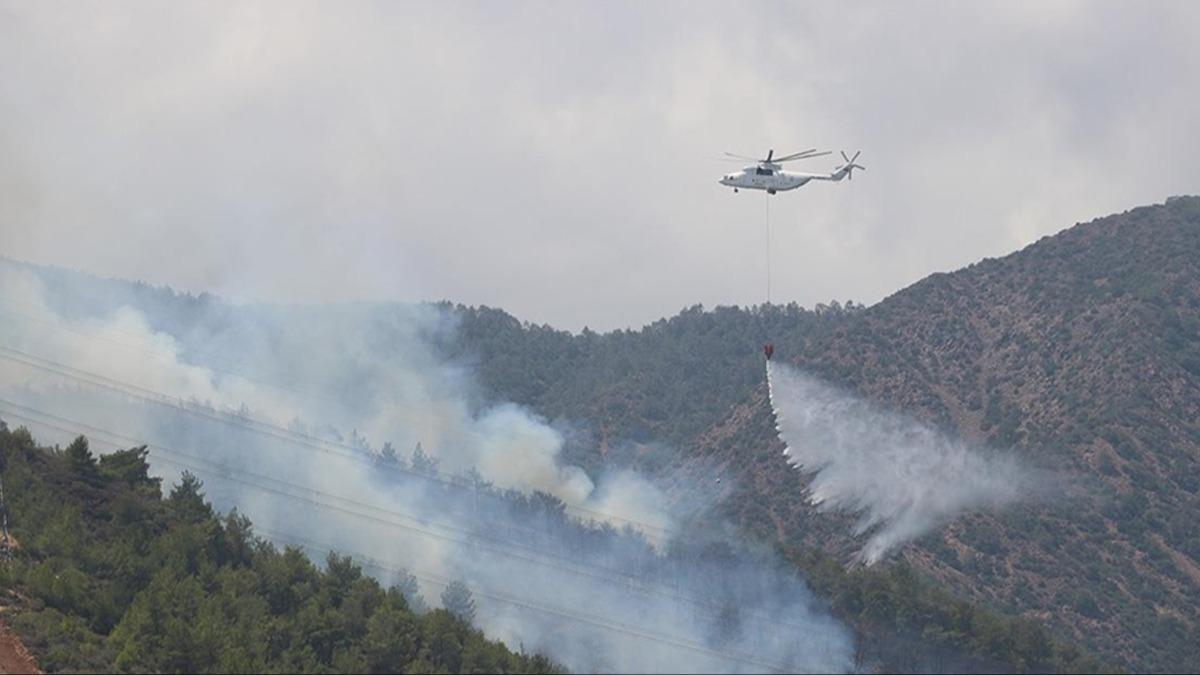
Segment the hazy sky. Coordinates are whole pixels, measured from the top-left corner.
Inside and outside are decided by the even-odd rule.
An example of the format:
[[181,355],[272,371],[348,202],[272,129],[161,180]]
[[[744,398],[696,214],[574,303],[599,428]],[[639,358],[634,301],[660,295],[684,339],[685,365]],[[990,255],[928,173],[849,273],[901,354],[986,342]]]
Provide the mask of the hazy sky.
[[[862,149],[867,170],[848,183],[817,183],[770,199],[775,248],[773,299],[810,305],[833,298],[871,303],[928,274],[1003,254],[1080,221],[1200,188],[1200,2],[1100,3],[699,3],[431,3],[0,2],[0,254],[249,300],[449,300],[503,307],[522,318],[570,329],[637,326],[691,304],[753,304],[764,300],[764,194],[733,194],[715,180],[738,166],[712,160],[723,152]],[[826,156],[793,167],[829,171],[839,162]]]

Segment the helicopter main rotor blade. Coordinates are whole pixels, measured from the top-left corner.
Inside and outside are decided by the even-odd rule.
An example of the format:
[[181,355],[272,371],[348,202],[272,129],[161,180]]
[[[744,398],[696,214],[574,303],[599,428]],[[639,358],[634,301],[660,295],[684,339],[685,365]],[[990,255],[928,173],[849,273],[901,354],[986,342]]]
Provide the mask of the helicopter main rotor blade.
[[724,154],[729,157],[735,158],[740,160],[744,160],[756,162],[762,161],[758,158],[757,158],[734,154],[734,153],[725,152]]
[[831,154],[831,151],[808,154],[796,157],[794,156],[786,158],[773,160],[777,164],[783,162],[800,160],[813,158]]
[[798,152],[778,158],[776,161],[787,161],[796,158],[800,158],[811,153],[815,153],[818,149],[814,148]]

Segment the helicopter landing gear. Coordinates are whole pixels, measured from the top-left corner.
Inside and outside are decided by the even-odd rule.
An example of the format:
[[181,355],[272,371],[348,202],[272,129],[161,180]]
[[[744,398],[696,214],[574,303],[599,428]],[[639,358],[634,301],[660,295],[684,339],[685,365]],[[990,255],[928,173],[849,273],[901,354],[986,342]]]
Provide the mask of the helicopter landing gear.
[[736,195],[739,191],[738,188],[734,188],[733,190]]

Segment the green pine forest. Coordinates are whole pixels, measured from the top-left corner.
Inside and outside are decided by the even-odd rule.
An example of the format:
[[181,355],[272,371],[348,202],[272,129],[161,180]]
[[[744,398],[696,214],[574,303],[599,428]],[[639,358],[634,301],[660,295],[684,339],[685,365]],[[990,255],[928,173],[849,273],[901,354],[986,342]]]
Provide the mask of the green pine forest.
[[[318,567],[298,548],[279,549],[254,534],[252,523],[236,512],[218,515],[205,500],[201,482],[187,474],[164,495],[159,479],[150,477],[146,448],[133,448],[96,457],[82,436],[65,448],[40,447],[26,429],[0,426],[0,462],[15,551],[0,570],[5,617],[46,672],[108,671],[131,672],[375,672],[380,673],[563,672],[546,656],[516,653],[470,626],[475,610],[470,590],[459,582],[450,583],[440,598],[446,609],[428,610],[412,576],[385,590],[348,557],[332,553]],[[1107,669],[1101,662],[1051,636],[1037,621],[1003,616],[942,592],[905,565],[849,570],[818,550],[780,550],[855,634],[857,667],[863,670],[973,672],[1091,672]],[[708,525],[693,522],[692,531],[700,533]]]
[[236,513],[218,515],[205,500],[200,482],[188,474],[164,496],[159,480],[150,476],[144,447],[95,456],[82,436],[63,450],[38,447],[27,430],[0,428],[0,463],[12,536],[17,541],[12,561],[0,566],[6,618],[45,672],[214,672],[548,673],[562,670],[544,656],[518,654],[469,625],[472,602],[464,585],[451,583],[442,599],[445,606],[462,608],[457,615],[445,610],[424,611],[414,578],[385,589],[348,558],[333,553],[318,567],[298,548],[279,549],[255,536],[250,521]]

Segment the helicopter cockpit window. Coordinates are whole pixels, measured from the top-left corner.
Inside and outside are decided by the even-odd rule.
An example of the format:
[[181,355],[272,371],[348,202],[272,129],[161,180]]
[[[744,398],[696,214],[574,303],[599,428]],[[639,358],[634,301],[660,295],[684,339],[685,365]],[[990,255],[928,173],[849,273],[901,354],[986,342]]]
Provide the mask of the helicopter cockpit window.
[[756,174],[762,176],[770,176],[774,174],[772,170],[759,167],[756,170]]

